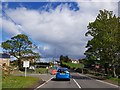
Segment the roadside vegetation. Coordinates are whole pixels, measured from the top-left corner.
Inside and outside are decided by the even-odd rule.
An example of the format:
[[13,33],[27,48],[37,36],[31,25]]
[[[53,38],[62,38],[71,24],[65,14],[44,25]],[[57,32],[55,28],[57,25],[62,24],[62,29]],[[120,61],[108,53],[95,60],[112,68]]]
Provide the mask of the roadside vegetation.
[[[11,63],[10,61],[10,66],[8,66],[5,64],[2,65],[2,88],[33,88],[37,83],[41,81],[41,82],[43,81],[39,78],[34,77],[30,77],[16,76],[12,74],[22,74],[20,73],[24,74],[25,68],[23,66],[23,61],[30,61],[30,65],[34,64],[33,60],[34,61],[37,60],[39,57],[40,59],[40,57],[39,53],[34,52],[34,51],[37,47],[37,46],[33,44],[25,34],[17,34],[19,35],[14,36],[10,39],[3,42],[2,43],[1,45],[4,51],[3,52],[10,55],[11,56],[16,58],[16,60],[12,61]],[[40,74],[45,72],[45,69],[39,69]]]
[[37,59],[41,57],[40,56],[39,53],[34,52],[34,50],[38,47],[32,43],[29,39],[28,36],[27,36],[24,34],[19,34],[15,36],[14,36],[10,39],[5,41],[4,43],[3,41],[1,45],[4,51],[2,51],[16,58],[17,60],[16,65],[17,65],[19,70],[22,70],[23,69],[22,64],[23,66],[23,61],[28,60],[26,61],[31,61],[32,64],[32,61]]
[[[85,65],[84,69],[83,69],[86,74],[90,74],[98,78],[103,78],[107,80],[110,80],[114,82],[119,82],[120,74],[120,55],[120,27],[119,29],[120,23],[120,17],[119,17],[114,14],[113,15],[113,11],[108,11],[104,9],[105,10],[100,10],[96,18],[93,22],[89,22],[88,27],[87,25],[88,30],[85,35],[88,36],[92,37],[91,40],[88,41],[86,46],[86,50],[84,54],[87,56],[85,58],[83,62],[81,63]],[[70,60],[66,55],[65,57],[61,56],[60,57],[60,61],[63,66],[65,65],[69,67],[77,67],[77,65],[69,64]]]
[[112,78],[114,77],[107,79],[110,80],[116,83],[117,84],[119,84],[120,83],[120,79],[118,78]]
[[[27,69],[27,73],[30,74],[43,74],[47,73],[47,69],[45,68],[35,68],[37,69],[32,70],[34,69]],[[26,72],[23,71],[15,70],[10,74],[24,74]]]
[[85,66],[87,66],[86,71],[87,69],[87,74],[90,74],[96,76],[94,77],[105,79],[107,81],[118,85],[119,82],[120,84],[120,63],[119,65],[120,61],[120,27],[119,29],[120,23],[120,18],[113,14],[113,11],[101,10],[100,10],[95,20],[96,21],[90,22],[89,23],[88,27],[87,25],[88,31],[87,33],[86,31],[86,36],[92,36],[92,39],[88,41],[87,45],[86,46],[87,50],[85,51],[86,59],[84,62]]
[[16,76],[9,75],[11,76],[8,76],[4,78],[3,78],[2,82],[2,86],[3,90],[5,88],[31,88],[31,86],[33,86],[37,84],[39,80],[40,82],[41,79],[40,78],[32,77]]
[[[72,63],[70,58],[67,56],[60,55],[60,65],[64,67],[68,67],[69,69],[76,70],[80,71],[80,70],[84,73],[94,75],[94,76],[103,78],[107,80],[110,80],[114,82],[120,82],[120,79],[117,78],[120,77],[120,64],[119,66],[120,60],[120,27],[119,29],[120,23],[120,18],[115,15],[114,15],[112,11],[102,10],[100,10],[94,22],[89,22],[89,25],[87,26],[88,30],[85,35],[87,36],[91,36],[92,38],[93,39],[89,40],[86,46],[87,49],[84,54],[86,55],[86,58],[85,59],[81,59],[80,58],[79,63]],[[2,42],[2,44],[1,45],[5,53],[10,54],[8,55],[15,57],[17,60],[12,64],[18,69],[15,69],[23,72],[24,70],[23,65],[23,61],[27,60],[28,62],[29,60],[31,65],[35,63],[32,61],[36,61],[40,57],[39,53],[34,52],[37,48],[37,46],[33,44],[25,34],[19,34],[6,41]],[[3,74],[3,88],[25,88],[31,86],[33,82],[33,84],[37,83],[39,79],[38,78],[28,77],[25,78],[25,77],[14,76],[10,75],[12,71],[12,68],[5,65],[4,64],[2,68]],[[46,68],[36,68],[36,70],[34,71],[28,71],[42,74],[47,72]]]
[[89,22],[88,29],[88,33],[87,31],[86,36],[92,36],[92,39],[88,41],[86,48],[87,48],[86,53],[85,51],[86,59],[88,60],[86,60],[89,67],[88,69],[90,69],[94,71],[99,73],[103,73],[105,75],[115,77],[119,77],[120,73],[120,64],[119,66],[120,60],[120,27],[119,29],[120,23],[120,18],[113,14],[113,11],[101,10],[100,9],[99,13],[96,18],[95,21],[91,22]]
[[47,69],[45,68],[36,68],[35,72],[36,70],[36,73],[43,74],[47,73]]
[[45,68],[37,68],[34,70],[28,70],[28,73],[40,74],[44,74],[47,73],[47,69]]
[[77,71],[78,72],[83,73],[84,65],[82,62],[81,63],[82,59],[81,60],[81,62],[79,59],[77,63],[72,63],[72,60],[67,56],[65,56],[61,55],[60,58],[60,64],[62,67],[66,67],[71,70]]
[[80,69],[84,68],[84,65],[79,63],[70,63],[72,62],[65,63],[67,62],[62,62],[62,64],[70,68],[71,69],[75,69],[82,68]]
[[118,85],[120,85],[120,78],[118,78],[110,77],[109,79],[107,76],[105,80],[108,82]]

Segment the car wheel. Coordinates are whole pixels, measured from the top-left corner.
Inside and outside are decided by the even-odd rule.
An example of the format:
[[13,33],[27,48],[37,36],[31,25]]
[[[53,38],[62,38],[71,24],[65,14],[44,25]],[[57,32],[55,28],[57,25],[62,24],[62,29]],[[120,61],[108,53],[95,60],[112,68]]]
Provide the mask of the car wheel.
[[70,79],[67,80],[70,81]]

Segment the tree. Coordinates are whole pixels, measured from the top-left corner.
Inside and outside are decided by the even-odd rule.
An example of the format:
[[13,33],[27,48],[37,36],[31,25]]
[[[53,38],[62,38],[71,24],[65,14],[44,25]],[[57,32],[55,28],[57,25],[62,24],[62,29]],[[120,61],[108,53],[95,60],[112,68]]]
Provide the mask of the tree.
[[35,58],[39,58],[41,56],[37,53],[33,52],[33,45],[31,41],[30,41],[26,35],[22,34],[19,34],[15,36],[11,38],[11,39],[1,43],[3,44],[1,45],[3,49],[4,49],[6,53],[10,54],[10,55],[15,57],[16,59],[17,57],[18,63],[19,70],[22,66],[22,62],[20,61],[35,59]]
[[63,59],[64,61],[64,56],[62,54],[60,57],[60,62],[61,64]]
[[[120,39],[117,38],[120,38],[119,36],[120,31],[118,27],[120,24],[120,18],[115,16],[112,11],[102,10],[100,10],[100,11],[94,22],[90,22],[88,26],[88,30],[89,30],[86,34],[86,36],[91,35],[93,38],[90,40],[88,42],[86,47],[88,48],[85,53],[86,56],[90,61],[91,57],[94,57],[94,61],[96,60],[98,62],[103,65],[107,64],[105,63],[111,64],[113,70],[113,74],[116,78],[116,73],[115,71],[116,67],[118,64],[118,59],[116,57],[116,53],[119,53],[120,51],[118,48],[119,46],[120,48],[120,42],[118,42]],[[100,61],[98,60],[99,58],[100,60]]]
[[70,62],[70,60],[68,56],[64,56],[64,62]]
[[67,56],[65,56],[61,55],[60,58],[60,63],[62,67],[64,65],[61,63],[66,62],[71,62],[71,59]]

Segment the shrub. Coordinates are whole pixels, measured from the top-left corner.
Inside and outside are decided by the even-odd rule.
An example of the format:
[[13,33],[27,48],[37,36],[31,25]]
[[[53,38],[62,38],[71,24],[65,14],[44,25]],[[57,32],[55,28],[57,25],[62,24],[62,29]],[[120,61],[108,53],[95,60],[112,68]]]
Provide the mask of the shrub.
[[3,64],[2,67],[2,73],[4,77],[9,75],[11,70],[11,68],[5,64]]

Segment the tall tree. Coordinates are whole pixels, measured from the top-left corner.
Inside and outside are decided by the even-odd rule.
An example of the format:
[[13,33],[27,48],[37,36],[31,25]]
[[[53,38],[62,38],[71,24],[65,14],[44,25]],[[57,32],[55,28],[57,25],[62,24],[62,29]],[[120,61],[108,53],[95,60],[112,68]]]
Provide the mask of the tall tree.
[[60,57],[60,61],[61,63],[64,62],[70,62],[72,60],[67,56],[65,56],[61,55]]
[[63,59],[64,61],[64,56],[62,54],[60,57],[60,61],[61,63]]
[[88,26],[88,30],[90,30],[86,33],[86,37],[87,35],[91,35],[93,38],[89,41],[88,42],[86,47],[89,49],[85,52],[85,53],[88,58],[93,57],[93,55],[96,59],[94,60],[100,59],[100,63],[103,65],[105,65],[107,63],[111,64],[113,70],[113,74],[116,78],[116,74],[115,70],[117,65],[118,65],[118,61],[116,54],[117,53],[119,53],[118,46],[119,48],[120,43],[118,45],[118,39],[120,42],[119,36],[120,31],[118,27],[120,24],[120,18],[115,16],[112,11],[102,10],[100,10],[100,11],[94,22],[90,22]]
[[22,64],[22,62],[20,61],[25,60],[29,60],[37,58],[41,57],[40,56],[39,54],[34,52],[33,49],[33,44],[32,43],[27,36],[23,34],[18,34],[20,35],[17,35],[11,38],[11,39],[4,42],[2,42],[2,47],[5,51],[7,53],[11,55],[12,56],[16,57],[18,61],[18,65],[19,69],[21,68]]

